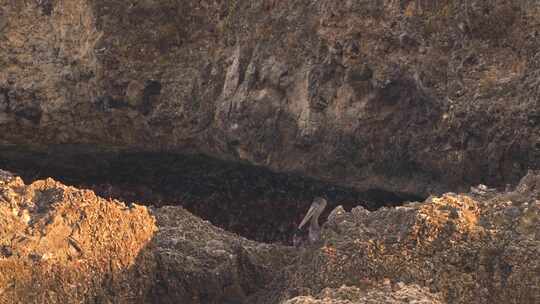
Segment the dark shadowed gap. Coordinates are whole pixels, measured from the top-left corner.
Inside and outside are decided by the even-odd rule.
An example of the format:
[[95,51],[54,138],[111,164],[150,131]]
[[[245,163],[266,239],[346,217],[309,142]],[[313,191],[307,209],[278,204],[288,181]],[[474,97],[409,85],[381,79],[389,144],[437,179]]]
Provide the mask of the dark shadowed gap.
[[52,177],[68,185],[92,189],[100,196],[148,205],[179,205],[220,227],[257,241],[290,243],[295,228],[316,196],[326,196],[329,203],[322,219],[337,205],[343,205],[346,210],[359,205],[371,210],[386,206],[400,205],[407,201],[419,201],[421,197],[373,189],[363,192],[295,175],[275,173],[267,169],[240,163],[223,161],[201,155],[187,155],[167,153],[130,152],[100,149],[92,146],[81,146],[64,145],[51,147],[46,150],[35,150],[11,146],[0,146],[0,168],[19,174],[28,183],[37,179]]

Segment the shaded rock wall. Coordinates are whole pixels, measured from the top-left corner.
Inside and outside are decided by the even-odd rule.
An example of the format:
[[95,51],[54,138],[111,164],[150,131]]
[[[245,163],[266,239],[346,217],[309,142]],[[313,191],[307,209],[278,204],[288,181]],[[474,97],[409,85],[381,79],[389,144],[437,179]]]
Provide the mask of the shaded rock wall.
[[535,1],[324,1],[154,1],[77,0],[17,1],[1,0],[0,5],[0,109],[1,143],[19,144],[84,143],[121,146],[136,150],[198,151],[227,159],[243,160],[279,171],[294,172],[363,189],[378,188],[420,195],[465,187],[478,181],[494,185],[516,182],[527,168],[538,168],[539,136],[537,103],[540,93],[539,41],[540,17]]

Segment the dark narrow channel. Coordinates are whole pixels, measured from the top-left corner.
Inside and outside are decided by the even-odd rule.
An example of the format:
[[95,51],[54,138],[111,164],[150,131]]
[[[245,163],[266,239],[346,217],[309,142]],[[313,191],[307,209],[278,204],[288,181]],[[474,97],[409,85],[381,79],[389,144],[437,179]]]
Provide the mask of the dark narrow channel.
[[147,205],[179,205],[220,227],[256,241],[290,243],[294,229],[309,207],[314,196],[327,196],[329,204],[322,219],[337,205],[343,205],[346,211],[359,204],[372,211],[383,206],[395,206],[407,201],[421,200],[422,198],[409,195],[388,192],[374,189],[366,192],[361,192],[312,179],[288,174],[275,173],[267,169],[240,163],[228,162],[201,155],[187,155],[168,153],[129,152],[85,146],[52,146],[44,151],[11,146],[0,146],[0,168],[17,173],[28,183],[41,178],[52,177],[68,185],[92,189],[100,196],[118,199],[128,203],[135,202]]

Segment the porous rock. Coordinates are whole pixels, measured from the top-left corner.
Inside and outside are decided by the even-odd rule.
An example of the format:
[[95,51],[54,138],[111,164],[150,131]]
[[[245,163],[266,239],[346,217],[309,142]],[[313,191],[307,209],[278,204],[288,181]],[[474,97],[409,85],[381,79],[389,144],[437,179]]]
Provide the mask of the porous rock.
[[394,208],[384,208],[370,212],[355,208],[351,212],[335,211],[332,225],[323,225],[323,244],[298,248],[254,242],[222,230],[178,207],[147,208],[136,205],[126,206],[119,201],[102,199],[89,190],[79,190],[49,179],[25,185],[19,177],[2,170],[0,183],[0,299],[4,302],[46,303],[97,302],[132,303],[282,303],[401,303],[407,299],[421,303],[428,301],[445,303],[537,303],[540,296],[540,265],[536,258],[540,252],[540,206],[535,186],[540,179],[538,173],[531,171],[512,192],[504,193],[497,192],[492,198],[474,198],[466,194],[448,194]]
[[149,1],[95,0],[22,1],[0,0],[0,126],[0,143],[41,146],[68,143],[117,146],[135,151],[143,150],[189,152],[194,151],[229,160],[241,160],[283,172],[293,172],[365,190],[378,189],[420,195],[467,189],[470,185],[482,183],[500,187],[518,181],[528,168],[538,168],[540,151],[538,98],[540,94],[539,26],[540,6],[534,1],[363,1],[303,0],[292,3],[269,0],[237,1]]

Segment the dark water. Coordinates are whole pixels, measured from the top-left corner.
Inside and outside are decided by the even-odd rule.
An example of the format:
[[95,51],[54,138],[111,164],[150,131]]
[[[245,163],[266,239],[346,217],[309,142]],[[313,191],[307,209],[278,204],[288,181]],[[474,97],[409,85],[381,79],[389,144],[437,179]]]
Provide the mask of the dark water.
[[257,241],[291,243],[294,229],[306,212],[315,196],[325,196],[330,204],[320,219],[325,219],[328,213],[337,205],[343,205],[346,210],[358,205],[372,210],[385,206],[399,205],[406,201],[420,200],[422,198],[372,189],[364,193],[311,179],[293,175],[275,173],[263,168],[240,163],[228,162],[201,155],[186,155],[170,153],[152,153],[117,151],[90,146],[62,145],[40,150],[9,146],[0,146],[0,168],[20,174],[27,183],[37,179],[52,177],[69,185],[92,189],[101,196],[114,198],[124,201],[156,206],[171,205],[181,205],[192,212],[220,227]]

